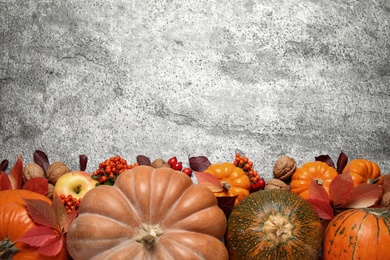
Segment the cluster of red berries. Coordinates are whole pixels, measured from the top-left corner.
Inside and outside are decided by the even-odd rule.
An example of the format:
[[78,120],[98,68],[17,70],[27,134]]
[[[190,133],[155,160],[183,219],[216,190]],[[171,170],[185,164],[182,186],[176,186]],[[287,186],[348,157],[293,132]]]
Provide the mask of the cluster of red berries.
[[131,169],[139,165],[137,162],[132,165],[127,163],[127,161],[120,156],[118,155],[119,156],[111,157],[99,164],[99,169],[96,170],[91,176],[91,177],[99,182],[99,184],[113,185],[116,179],[120,174],[126,170]]
[[239,154],[241,153],[236,153],[235,155],[235,159],[233,163],[236,167],[238,167],[242,169],[248,177],[251,183],[251,189],[252,191],[256,191],[260,189],[264,189],[265,185],[265,179],[261,178],[257,171],[254,170],[253,166],[253,162],[249,160],[246,156]]
[[183,168],[183,166],[182,162],[179,162],[176,157],[172,157],[168,160],[168,164],[172,167],[171,168],[178,171],[182,171],[183,172],[189,176],[191,176],[192,173],[192,169],[188,167]]
[[71,195],[64,196],[66,195],[62,194],[58,197],[62,200],[61,201],[65,207],[67,211],[67,213],[71,213],[74,209],[77,212],[79,208],[80,204],[82,200],[82,198],[77,199]]

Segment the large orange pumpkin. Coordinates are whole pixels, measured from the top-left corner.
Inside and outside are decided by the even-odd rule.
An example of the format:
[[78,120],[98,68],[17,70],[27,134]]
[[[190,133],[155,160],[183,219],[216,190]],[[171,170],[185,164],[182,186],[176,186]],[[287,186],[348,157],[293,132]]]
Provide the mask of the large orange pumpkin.
[[46,202],[51,203],[51,200],[41,194],[26,190],[4,190],[0,192],[0,259],[25,260],[54,260],[69,259],[65,246],[65,242],[63,248],[58,255],[52,257],[48,257],[41,254],[37,253],[38,248],[29,246],[29,245],[22,242],[14,242],[24,235],[29,230],[38,225],[32,220],[27,211],[26,205],[23,199],[38,199]]
[[374,259],[382,260],[390,258],[390,256],[388,248],[390,244],[390,211],[385,209],[375,208],[367,208],[363,209],[351,209],[344,211],[337,215],[328,225],[325,231],[323,249],[323,260],[344,259],[365,259],[369,260]]
[[233,163],[226,162],[224,163],[219,163],[211,164],[205,171],[217,177],[220,181],[224,190],[219,192],[213,192],[217,197],[222,196],[237,196],[235,202],[235,206],[242,200],[249,195],[250,191],[250,181],[248,177],[241,168],[235,166]]
[[120,175],[113,186],[101,185],[89,191],[84,197],[79,209],[79,215],[72,223],[67,233],[67,247],[74,260],[92,259],[228,259],[227,249],[221,241],[226,230],[226,218],[222,210],[218,207],[216,197],[207,187],[200,185],[194,185],[189,177],[185,174],[166,167],[156,169],[148,166],[140,166],[124,172]]
[[303,259],[312,260],[317,259],[321,250],[322,240],[322,226],[319,218],[316,212],[306,200],[295,194],[285,190],[267,190],[253,193],[246,198],[237,205],[229,216],[227,234],[225,239],[229,254],[230,260],[263,259],[273,259],[277,260],[290,259]]
[[314,180],[318,184],[324,187],[325,190],[329,193],[329,188],[330,184],[334,178],[338,175],[337,171],[335,169],[324,162],[318,161],[313,162],[308,162],[304,164],[294,172],[292,176],[292,180],[290,184],[290,188],[291,192],[297,194],[306,199],[310,198],[309,197],[309,192],[311,181]]
[[366,159],[358,158],[360,159],[355,159],[349,162],[344,168],[342,173],[345,174],[349,173],[351,176],[353,180],[354,184],[354,186],[356,186],[363,183],[377,183],[382,184],[382,179],[380,167],[374,162]]

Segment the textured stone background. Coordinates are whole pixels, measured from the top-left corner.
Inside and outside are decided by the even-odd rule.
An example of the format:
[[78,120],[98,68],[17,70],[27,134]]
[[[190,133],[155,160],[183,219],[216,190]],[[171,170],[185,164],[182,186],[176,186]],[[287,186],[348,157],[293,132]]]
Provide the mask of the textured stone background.
[[77,170],[79,154],[86,154],[90,158],[87,170],[93,171],[101,161],[118,154],[133,163],[138,154],[167,159],[174,155],[186,163],[187,156],[205,155],[213,162],[233,160],[236,148],[242,151],[255,162],[255,167],[263,177],[270,178],[274,161],[282,155],[293,156],[300,165],[321,154],[329,154],[335,161],[342,150],[351,158],[363,157],[377,162],[385,173],[390,172],[390,4],[388,0],[349,1],[345,0],[267,0],[208,1],[190,0],[185,1],[163,0],[85,0],[75,1],[45,0],[0,0],[0,159],[8,159],[13,164],[20,153],[26,163],[32,161],[32,153],[37,149],[45,150],[51,161],[62,161]]

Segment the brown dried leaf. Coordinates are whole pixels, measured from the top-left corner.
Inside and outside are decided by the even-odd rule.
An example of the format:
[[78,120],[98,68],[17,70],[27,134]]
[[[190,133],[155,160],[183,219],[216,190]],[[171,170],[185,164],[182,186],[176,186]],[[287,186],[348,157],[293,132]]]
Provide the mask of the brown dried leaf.
[[194,157],[189,157],[189,164],[190,168],[194,171],[202,172],[208,168],[211,164],[207,157],[203,156],[198,156]]

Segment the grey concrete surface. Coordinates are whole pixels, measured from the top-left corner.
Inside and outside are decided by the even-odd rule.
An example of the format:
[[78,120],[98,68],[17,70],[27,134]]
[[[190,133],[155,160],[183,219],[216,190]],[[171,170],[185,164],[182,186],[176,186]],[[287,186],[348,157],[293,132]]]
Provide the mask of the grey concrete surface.
[[185,163],[188,156],[205,155],[213,162],[232,161],[237,148],[254,161],[254,166],[265,179],[271,176],[274,162],[282,155],[292,156],[300,165],[321,154],[329,154],[335,161],[342,150],[352,159],[362,157],[378,162],[384,173],[390,172],[390,3],[386,0],[349,1],[345,0],[251,0],[223,1],[127,0],[89,0],[71,1],[49,0],[0,0],[0,159],[9,159],[12,165],[19,153],[25,162],[32,161],[32,153],[37,149],[45,151],[51,161],[63,161],[73,169],[77,169],[79,153],[89,156],[88,172],[95,170],[101,161],[118,154],[133,164],[138,153],[154,158],[176,156]]

